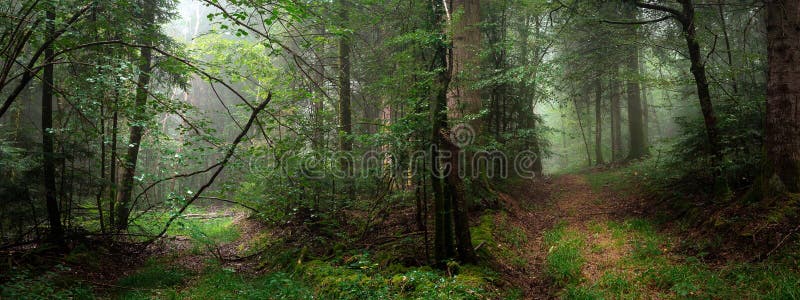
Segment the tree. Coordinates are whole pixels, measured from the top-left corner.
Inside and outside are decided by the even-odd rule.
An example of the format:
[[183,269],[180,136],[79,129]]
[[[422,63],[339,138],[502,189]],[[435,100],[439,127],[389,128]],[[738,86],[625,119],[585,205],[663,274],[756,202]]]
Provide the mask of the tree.
[[[635,2],[635,5],[641,8],[649,9],[667,13],[669,18],[677,20],[681,26],[683,35],[687,45],[691,65],[690,70],[693,75],[703,118],[709,147],[709,152],[716,164],[719,160],[719,136],[716,117],[711,97],[706,71],[705,64],[697,37],[694,5],[691,0],[679,0],[682,9],[680,10],[667,6],[649,3]],[[651,21],[653,22],[666,20],[666,17]],[[628,63],[633,67],[633,63],[629,61]]]
[[[638,32],[637,27],[630,27],[632,41],[626,48],[626,55],[625,66],[628,80],[626,84],[627,100],[628,125],[630,137],[629,140],[629,150],[627,159],[637,159],[647,155],[647,151],[645,143],[646,139],[644,131],[643,115],[640,86],[639,85],[639,51],[636,45],[638,38]],[[626,18],[631,19],[636,19],[636,8],[629,6],[625,7]]]
[[794,0],[772,0],[766,2],[766,9],[767,15],[766,24],[768,44],[768,79],[766,105],[765,149],[766,154],[765,171],[764,175],[768,189],[776,188],[780,191],[795,193],[800,192],[800,109],[800,65],[797,61],[800,56],[800,11],[800,1]]
[[152,47],[157,30],[155,22],[156,6],[155,0],[145,0],[142,5],[143,21],[140,39],[143,46],[140,51],[139,64],[139,73],[136,85],[134,111],[131,121],[127,153],[122,168],[122,172],[116,197],[116,230],[127,230],[131,206],[131,201],[134,183],[133,182],[138,160],[141,143],[144,132],[144,123],[147,119],[147,100],[149,96],[149,87],[151,79],[152,65]]
[[[48,220],[50,227],[50,240],[59,245],[64,245],[64,231],[62,227],[60,209],[59,203],[56,197],[56,183],[54,149],[54,142],[55,128],[53,128],[53,104],[54,66],[53,64],[54,52],[52,44],[49,44],[44,51],[46,66],[45,64],[42,80],[42,111],[41,115],[42,123],[42,143],[43,165],[43,173],[45,197],[47,209]],[[54,4],[49,4],[46,13],[46,18],[48,35],[48,39],[53,39],[54,26],[56,17]]]
[[[353,164],[345,154],[349,153],[353,149],[352,134],[351,90],[350,75],[350,49],[349,34],[345,33],[339,38],[338,50],[339,74],[339,125],[340,129],[339,138],[339,150],[342,151],[342,157],[340,163],[348,182],[347,193],[351,200],[355,197],[355,192],[352,181],[353,171]],[[339,2],[340,7],[339,11],[342,24],[344,29],[348,19],[348,13],[347,2],[343,0]]]
[[480,19],[480,5],[478,0],[452,0],[451,9],[453,13],[450,17],[452,22],[457,21],[457,23],[450,24],[452,33],[452,43],[451,58],[449,62],[451,66],[452,80],[447,97],[448,118],[452,121],[467,117],[468,123],[475,132],[476,137],[481,131],[483,125],[478,115],[482,107],[480,91],[470,87],[476,78],[476,69],[479,65],[478,56],[478,50],[481,44],[481,32],[479,27]]
[[620,85],[617,77],[618,73],[618,66],[615,64],[611,67],[609,79],[610,86],[609,90],[610,98],[610,105],[611,111],[610,115],[611,119],[611,141],[612,161],[616,161],[622,158],[622,141],[621,122],[620,93]]
[[602,106],[602,97],[603,93],[602,86],[602,79],[599,75],[595,80],[595,123],[595,149],[596,165],[600,165],[604,164],[602,149]]

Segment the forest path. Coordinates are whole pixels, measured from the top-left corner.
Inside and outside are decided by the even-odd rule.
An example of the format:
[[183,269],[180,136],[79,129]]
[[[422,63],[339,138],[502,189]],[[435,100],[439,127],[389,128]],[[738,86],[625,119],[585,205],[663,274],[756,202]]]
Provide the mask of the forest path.
[[[615,242],[610,231],[596,232],[592,229],[599,224],[604,224],[635,212],[625,199],[616,195],[604,187],[594,187],[588,182],[585,174],[564,174],[541,183],[535,183],[525,187],[518,187],[519,191],[512,191],[513,197],[502,195],[503,199],[509,207],[509,225],[524,230],[528,240],[516,252],[527,260],[528,266],[515,268],[501,262],[504,267],[504,273],[510,275],[507,279],[514,287],[522,289],[525,299],[554,299],[561,287],[552,273],[558,273],[560,267],[548,262],[548,257],[555,249],[548,237],[556,231],[566,230],[581,238],[583,254],[578,276],[594,282],[609,268],[617,264],[627,251],[624,247],[610,247]],[[605,251],[587,251],[600,248]]]

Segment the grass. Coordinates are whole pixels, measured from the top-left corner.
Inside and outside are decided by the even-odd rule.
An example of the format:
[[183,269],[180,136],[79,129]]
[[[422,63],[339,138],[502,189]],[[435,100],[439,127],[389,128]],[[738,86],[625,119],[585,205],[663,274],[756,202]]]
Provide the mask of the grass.
[[519,252],[526,250],[523,246],[527,241],[528,236],[522,229],[510,224],[508,216],[506,212],[493,212],[489,211],[481,216],[480,223],[471,229],[471,235],[474,246],[483,244],[479,254],[485,257],[493,257],[508,262],[510,265],[521,268],[526,267],[529,263],[526,253]]
[[177,295],[175,288],[186,281],[191,274],[189,271],[173,266],[168,265],[166,262],[150,259],[142,269],[119,280],[116,285],[120,287],[117,297],[120,299],[149,299],[153,296],[166,296],[166,298],[172,298]]
[[547,273],[562,289],[560,295],[566,299],[646,299],[654,297],[668,299],[723,299],[734,298],[757,299],[800,299],[800,276],[797,261],[800,256],[800,244],[793,245],[793,249],[774,259],[758,263],[732,262],[720,267],[714,267],[706,263],[700,258],[673,252],[670,238],[656,231],[654,223],[641,219],[629,219],[622,222],[593,223],[588,226],[591,232],[608,234],[615,240],[608,247],[616,247],[624,252],[624,256],[603,271],[599,278],[593,281],[580,277],[580,255],[597,250],[591,245],[582,245],[575,232],[571,232],[563,225],[545,234],[545,241],[553,247],[547,257]]
[[545,274],[549,277],[559,286],[568,286],[573,285],[579,282],[581,278],[581,270],[585,261],[581,252],[584,243],[578,232],[567,228],[564,224],[559,224],[553,229],[544,234],[544,239],[545,245],[548,249],[545,267]]
[[493,275],[486,268],[470,266],[460,266],[458,275],[448,276],[442,272],[425,267],[408,269],[398,273],[386,273],[373,269],[355,269],[345,265],[340,266],[323,261],[311,261],[297,266],[288,272],[280,271],[257,276],[242,274],[218,264],[212,264],[202,272],[185,281],[186,277],[175,276],[169,269],[150,267],[120,281],[120,285],[132,283],[139,289],[122,294],[119,298],[128,299],[178,298],[183,299],[480,299],[489,295],[488,287]]

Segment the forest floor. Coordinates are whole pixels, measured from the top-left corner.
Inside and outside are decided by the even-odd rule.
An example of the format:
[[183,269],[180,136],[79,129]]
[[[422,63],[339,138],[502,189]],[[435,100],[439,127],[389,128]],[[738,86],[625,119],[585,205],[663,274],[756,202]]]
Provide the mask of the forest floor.
[[[312,259],[304,247],[287,246],[279,228],[271,228],[247,216],[247,212],[227,207],[206,207],[190,212],[170,229],[168,236],[139,256],[102,253],[88,249],[76,249],[66,256],[48,258],[59,262],[52,270],[37,276],[21,271],[7,283],[0,285],[4,298],[27,298],[21,296],[39,294],[50,298],[187,299],[314,299],[318,298],[359,299],[407,298],[412,299],[654,299],[721,298],[800,299],[800,242],[790,245],[780,254],[759,263],[727,257],[712,259],[712,253],[685,250],[708,241],[697,238],[696,229],[678,221],[658,220],[653,211],[653,202],[642,196],[639,186],[644,171],[634,166],[613,169],[597,169],[532,181],[509,181],[497,194],[500,206],[475,216],[472,237],[482,262],[477,265],[451,265],[444,271],[397,262],[397,256],[420,244],[418,237],[395,233],[399,238],[384,250],[370,249],[340,252]],[[141,222],[142,227],[162,225],[163,220],[156,218]]]
[[[782,254],[761,262],[735,259],[708,259],[713,256],[706,252],[686,251],[696,245],[709,242],[697,236],[697,229],[678,220],[656,220],[653,210],[653,201],[644,198],[638,188],[638,180],[632,179],[643,175],[635,167],[631,168],[590,170],[581,173],[560,175],[543,183],[519,185],[510,191],[515,197],[508,197],[509,227],[495,231],[500,232],[523,228],[527,239],[515,253],[528,261],[527,267],[505,268],[504,276],[513,288],[521,289],[521,299],[644,299],[729,298],[800,299],[800,271],[798,261],[798,243],[786,249]],[[509,254],[500,261],[511,261]]]
[[[621,197],[604,188],[595,189],[587,182],[586,175],[574,174],[565,174],[537,183],[531,182],[513,187],[508,193],[516,196],[501,194],[509,213],[509,228],[522,228],[527,236],[525,243],[515,252],[527,261],[527,265],[520,268],[509,267],[514,263],[503,263],[507,280],[514,286],[521,289],[526,299],[547,299],[561,295],[560,291],[568,281],[590,284],[597,282],[600,276],[615,266],[626,254],[629,249],[626,245],[614,245],[610,231],[595,232],[599,225],[621,220],[641,213],[642,202],[635,196]],[[558,243],[567,231],[573,237],[582,237],[580,255],[562,256]]]

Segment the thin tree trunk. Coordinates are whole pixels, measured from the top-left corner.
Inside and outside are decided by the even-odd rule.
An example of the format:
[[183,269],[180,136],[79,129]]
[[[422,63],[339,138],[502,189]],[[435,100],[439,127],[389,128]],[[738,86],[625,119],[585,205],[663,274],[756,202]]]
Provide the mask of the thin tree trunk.
[[[649,112],[648,91],[646,83],[640,85],[641,94],[642,116],[642,125],[644,146],[646,150],[649,146],[650,137],[649,136],[649,118],[650,120]],[[646,70],[644,62],[642,59],[639,59],[639,70],[640,74],[646,74]]]
[[580,110],[578,105],[578,101],[574,98],[573,97],[573,101],[575,108],[576,115],[581,133],[585,148],[587,157],[587,165],[590,166],[592,165],[592,162],[590,150],[589,143],[586,136],[581,116]]
[[620,95],[620,88],[619,79],[617,78],[618,72],[617,73],[618,67],[614,66],[612,69],[612,73],[610,77],[611,123],[611,137],[612,161],[619,161],[622,157],[622,143],[621,120]]
[[152,44],[151,39],[156,37],[152,31],[154,26],[155,8],[155,3],[151,0],[146,0],[143,6],[144,18],[143,38],[142,43],[146,46],[141,48],[140,53],[139,72],[134,100],[134,113],[131,122],[129,140],[126,155],[121,174],[119,188],[116,197],[117,206],[116,209],[116,226],[117,230],[126,230],[128,225],[128,219],[130,214],[132,193],[134,184],[133,181],[137,164],[141,141],[143,136],[144,128],[143,124],[147,117],[146,110],[152,63],[152,50],[148,46]]
[[595,149],[596,165],[600,165],[604,164],[604,161],[602,151],[602,92],[602,81],[599,76],[595,81],[595,122],[596,126],[595,131]]
[[[345,155],[352,151],[352,122],[350,74],[350,37],[346,35],[340,37],[339,42],[339,125],[340,129],[339,140],[339,150],[343,152],[340,161],[340,166],[346,177],[346,190],[350,200],[355,199],[355,190],[353,184],[353,162]],[[348,3],[345,1],[340,1],[340,16],[343,26],[346,26],[349,18],[347,9]]]
[[116,203],[117,183],[117,161],[118,123],[118,96],[115,91],[114,106],[114,110],[112,118],[112,133],[110,149],[109,174],[109,183],[110,181],[109,196],[108,221],[109,227],[115,226]]
[[691,0],[680,0],[683,10],[683,14],[686,20],[683,24],[683,30],[689,53],[691,64],[691,72],[694,76],[699,100],[708,138],[708,142],[711,154],[716,164],[721,157],[719,157],[718,138],[718,132],[715,115],[709,89],[709,85],[707,80],[705,66],[696,35],[695,16],[694,7]]
[[[43,174],[45,196],[50,232],[49,240],[58,245],[64,245],[64,231],[61,222],[59,202],[56,196],[55,162],[54,153],[54,136],[55,130],[53,127],[53,98],[54,68],[52,63],[54,51],[51,45],[46,48],[44,55],[47,63],[44,68],[42,83],[42,110],[41,114],[43,162]],[[49,6],[46,12],[48,34],[51,36],[54,30],[55,14],[55,8]]]
[[106,140],[105,106],[108,99],[103,99],[100,105],[100,112],[99,116],[100,122],[100,145],[101,149],[100,160],[100,180],[102,183],[98,189],[96,195],[96,207],[98,211],[98,216],[102,234],[106,232],[104,214],[102,202],[102,198],[106,185],[106,157],[107,153],[106,148]]
[[797,61],[800,56],[800,11],[800,1],[794,0],[766,0],[769,76],[767,88],[765,141],[766,165],[765,183],[770,185],[764,187],[769,192],[774,190],[795,193],[800,192],[800,65]]
[[727,22],[724,11],[724,7],[726,4],[724,0],[718,0],[719,2],[717,6],[721,24],[721,28],[723,33],[724,42],[726,47],[726,52],[727,62],[729,69],[731,80],[731,84],[734,94],[734,95],[738,95],[738,85],[736,73],[734,69],[732,53],[729,35],[727,27]]

